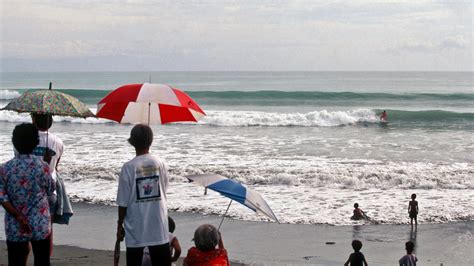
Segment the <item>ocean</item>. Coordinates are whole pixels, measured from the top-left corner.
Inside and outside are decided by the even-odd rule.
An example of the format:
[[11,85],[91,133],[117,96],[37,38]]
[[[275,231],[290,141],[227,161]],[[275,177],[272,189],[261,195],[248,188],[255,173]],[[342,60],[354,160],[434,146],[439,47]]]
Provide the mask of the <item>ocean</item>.
[[[171,181],[167,197],[170,210],[195,212],[207,214],[224,214],[229,200],[213,192],[203,195],[203,189],[187,182],[184,175],[207,173],[216,173],[239,181],[261,193],[282,223],[347,225],[364,223],[401,224],[409,222],[407,209],[411,194],[416,192],[420,208],[419,223],[439,223],[474,220],[474,96],[472,72],[76,72],[53,73],[0,73],[0,107],[29,89],[46,88],[51,80],[55,89],[71,94],[84,102],[95,112],[97,102],[110,91],[124,84],[149,82],[169,84],[185,91],[203,108],[208,115],[197,123],[184,123],[152,126],[155,136],[152,152],[166,160],[169,166]],[[59,168],[73,200],[98,204],[115,204],[118,174],[122,165],[135,155],[127,140],[132,125],[124,125],[101,119],[57,117],[51,131],[63,139],[66,146]],[[16,124],[30,121],[29,115],[0,110],[0,162],[12,158],[11,133]],[[231,218],[256,221],[268,221],[265,217],[234,203],[227,213]],[[349,220],[355,201],[371,217],[371,221],[353,221]],[[387,110],[389,124],[379,124],[378,113]]]

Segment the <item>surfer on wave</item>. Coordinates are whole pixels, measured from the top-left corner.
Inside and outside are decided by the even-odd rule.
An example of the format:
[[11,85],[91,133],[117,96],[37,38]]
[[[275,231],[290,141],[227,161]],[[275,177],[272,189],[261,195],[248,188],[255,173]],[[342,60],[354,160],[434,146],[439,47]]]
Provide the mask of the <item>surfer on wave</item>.
[[384,110],[380,115],[380,121],[383,122],[388,122],[388,120],[386,110]]

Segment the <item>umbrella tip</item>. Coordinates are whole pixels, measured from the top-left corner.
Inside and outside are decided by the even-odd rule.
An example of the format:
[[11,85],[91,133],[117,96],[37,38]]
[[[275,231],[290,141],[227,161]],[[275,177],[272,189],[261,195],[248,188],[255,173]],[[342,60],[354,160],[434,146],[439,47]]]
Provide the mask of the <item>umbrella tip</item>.
[[49,90],[53,89],[52,88],[52,82],[50,82],[49,85]]

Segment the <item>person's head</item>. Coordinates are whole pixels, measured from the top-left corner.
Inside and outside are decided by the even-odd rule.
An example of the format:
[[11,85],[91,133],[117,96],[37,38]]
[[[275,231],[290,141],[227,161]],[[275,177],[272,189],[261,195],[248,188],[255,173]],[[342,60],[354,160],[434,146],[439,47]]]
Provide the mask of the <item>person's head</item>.
[[12,141],[15,148],[20,154],[31,154],[36,146],[39,144],[39,139],[38,130],[33,124],[29,123],[25,123],[18,125],[14,128],[12,136]]
[[32,113],[31,116],[33,124],[39,129],[37,130],[45,131],[49,129],[52,125],[53,121],[53,119],[52,115],[48,114],[46,114]]
[[175,231],[175,227],[176,227],[174,220],[169,216],[168,217],[168,222],[169,228],[169,232],[172,233]]
[[354,205],[354,208],[358,208],[359,206],[358,202],[357,204],[356,202]]
[[194,234],[194,240],[196,248],[197,248],[202,251],[209,251],[215,249],[215,248],[218,243],[220,238],[219,235],[218,230],[213,226],[209,224],[203,224],[197,228]]
[[354,250],[354,251],[359,252],[361,250],[362,246],[362,242],[358,240],[353,240],[352,242],[352,246]]
[[415,200],[416,198],[416,194],[412,194],[411,197],[412,200]]
[[136,150],[140,150],[149,149],[152,143],[153,139],[153,133],[151,129],[148,125],[140,124],[136,124],[132,129],[128,141]]
[[411,254],[414,250],[415,245],[414,244],[412,241],[409,241],[405,243],[405,248],[408,254]]

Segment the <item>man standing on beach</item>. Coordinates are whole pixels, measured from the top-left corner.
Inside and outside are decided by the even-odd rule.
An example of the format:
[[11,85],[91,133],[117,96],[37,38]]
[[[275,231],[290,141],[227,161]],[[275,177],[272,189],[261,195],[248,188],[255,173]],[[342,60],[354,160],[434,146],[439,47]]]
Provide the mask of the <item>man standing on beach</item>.
[[117,237],[121,242],[125,236],[126,247],[127,265],[139,266],[142,262],[143,248],[148,246],[152,265],[171,265],[171,257],[169,245],[168,218],[166,199],[166,193],[168,185],[168,178],[166,166],[163,161],[149,153],[149,150],[153,140],[153,133],[150,127],[142,124],[138,124],[131,130],[129,142],[135,149],[136,153],[136,157],[124,164],[121,171],[117,197],[118,213]]

